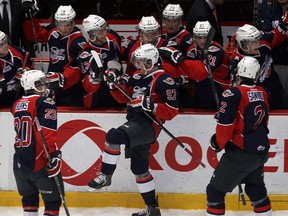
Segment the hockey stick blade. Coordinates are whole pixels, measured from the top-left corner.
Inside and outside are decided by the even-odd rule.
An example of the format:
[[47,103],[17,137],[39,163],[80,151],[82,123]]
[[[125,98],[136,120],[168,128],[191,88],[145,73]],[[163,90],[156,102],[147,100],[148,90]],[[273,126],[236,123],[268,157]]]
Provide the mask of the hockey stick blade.
[[91,50],[91,53],[93,57],[96,62],[96,63],[99,68],[101,72],[104,71],[103,65],[101,60],[98,54],[95,50]]

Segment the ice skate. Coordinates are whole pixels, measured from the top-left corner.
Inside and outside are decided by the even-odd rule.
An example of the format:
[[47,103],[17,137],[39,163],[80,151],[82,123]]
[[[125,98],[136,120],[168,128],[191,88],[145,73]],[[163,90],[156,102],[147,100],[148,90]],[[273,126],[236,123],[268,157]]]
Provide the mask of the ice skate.
[[148,206],[147,206],[145,210],[135,213],[132,214],[132,216],[161,216],[161,213],[159,208],[158,199],[158,195],[156,198],[156,204]]
[[92,189],[100,189],[107,186],[110,186],[111,184],[112,175],[106,175],[101,172],[100,173],[96,178],[91,180],[88,184],[88,186]]
[[148,206],[146,209],[137,213],[133,213],[132,216],[161,216],[161,213],[159,207],[156,207]]

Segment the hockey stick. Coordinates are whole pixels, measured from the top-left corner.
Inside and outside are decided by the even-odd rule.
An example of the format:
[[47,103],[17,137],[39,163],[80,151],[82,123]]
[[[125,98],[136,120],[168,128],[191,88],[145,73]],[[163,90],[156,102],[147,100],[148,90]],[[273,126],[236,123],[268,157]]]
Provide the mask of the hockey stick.
[[[191,151],[182,143],[168,130],[159,122],[145,111],[142,112],[149,118],[158,126],[167,134],[182,148],[191,156],[194,161],[195,161],[204,168],[207,166],[198,158],[194,155],[192,151]],[[96,62],[97,66],[98,66],[101,73],[106,77],[109,82],[113,83],[119,91],[125,95],[130,101],[133,100],[119,85],[118,83],[117,83],[106,74],[103,67],[102,63],[99,57],[97,52],[93,50],[91,50],[91,53]]]
[[44,70],[44,68],[42,58],[41,52],[38,44],[37,36],[36,32],[35,25],[32,14],[31,10],[29,10],[29,14],[31,18],[31,20],[32,28],[35,40],[35,41],[37,48],[37,52],[39,57],[41,70],[46,74]]
[[211,27],[207,36],[203,51],[204,56],[206,63],[206,67],[208,71],[209,75],[209,77],[213,93],[217,108],[218,111],[219,109],[219,101],[216,88],[213,77],[212,73],[208,56],[209,48],[216,32],[215,28],[213,27]]
[[[206,41],[204,47],[203,53],[206,61],[206,65],[209,75],[209,77],[213,93],[216,104],[217,110],[219,110],[220,106],[220,104],[216,88],[213,77],[210,65],[208,54],[209,50],[209,46],[210,46],[216,32],[215,28],[213,27],[211,27],[207,36]],[[243,190],[241,184],[238,184],[239,191],[239,195],[241,198],[243,206],[244,205],[246,205],[246,201],[245,199]]]
[[[48,150],[48,146],[45,140],[41,127],[40,123],[37,116],[36,118],[35,116],[35,121],[37,128],[38,131],[41,138],[41,139],[48,162],[50,165],[51,159],[51,158],[50,154]],[[55,181],[57,188],[58,191],[63,205],[67,216],[70,216],[70,214],[65,200],[63,192],[62,193],[60,182],[58,177],[57,175],[53,177]]]

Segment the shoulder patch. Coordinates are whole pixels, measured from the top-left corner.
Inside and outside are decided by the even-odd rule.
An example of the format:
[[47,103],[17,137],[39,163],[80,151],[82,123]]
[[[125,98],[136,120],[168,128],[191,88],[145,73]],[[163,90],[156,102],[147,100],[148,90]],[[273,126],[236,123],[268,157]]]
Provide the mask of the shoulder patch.
[[136,72],[136,73],[133,74],[133,79],[139,80],[141,78],[141,74]]
[[90,56],[92,56],[90,55],[92,54],[87,51],[83,51],[79,56],[79,58],[85,59]]
[[172,77],[168,77],[164,80],[163,81],[163,82],[168,84],[169,85],[174,85],[175,83],[174,79],[170,78]]
[[215,46],[210,46],[208,50],[210,52],[217,52],[221,49],[219,47]]
[[78,45],[83,49],[86,44],[86,41],[82,41],[84,42],[78,43]]
[[222,93],[223,98],[224,97],[229,97],[234,95],[234,93],[232,93],[230,89],[228,89],[226,90]]
[[46,98],[43,102],[51,105],[55,105],[55,101],[54,100],[50,98]]

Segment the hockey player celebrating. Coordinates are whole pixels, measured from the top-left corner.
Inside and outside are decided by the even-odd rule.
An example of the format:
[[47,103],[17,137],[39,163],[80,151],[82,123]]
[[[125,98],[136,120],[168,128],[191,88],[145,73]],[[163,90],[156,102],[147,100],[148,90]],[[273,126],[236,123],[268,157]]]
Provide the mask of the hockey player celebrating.
[[84,96],[84,107],[89,108],[105,108],[118,107],[121,105],[110,95],[108,85],[104,82],[103,75],[101,76],[95,77],[95,73],[96,72],[92,71],[96,69],[93,64],[95,62],[91,54],[91,50],[94,50],[101,55],[104,69],[113,69],[115,73],[117,71],[118,73],[122,72],[122,68],[120,58],[120,48],[116,41],[117,35],[112,37],[112,33],[114,33],[108,26],[107,22],[101,17],[96,15],[90,15],[84,19],[82,24],[84,31],[88,34],[89,38],[88,42],[83,49],[77,59],[79,63],[82,73],[83,78],[82,83],[86,93]]
[[162,28],[161,38],[168,40],[170,40],[176,42],[179,48],[179,49],[182,53],[186,53],[187,52],[187,48],[191,45],[193,41],[192,38],[192,34],[188,31],[182,26],[183,12],[182,7],[178,4],[168,4],[163,11],[162,16],[162,22],[163,30]]
[[116,87],[114,83],[110,83],[111,93],[119,103],[128,103],[127,122],[117,128],[113,128],[108,131],[106,137],[106,142],[103,154],[101,172],[97,177],[89,182],[88,186],[95,189],[99,189],[105,186],[109,186],[118,161],[120,156],[120,145],[124,144],[126,148],[125,152],[125,156],[131,158],[131,170],[135,177],[138,188],[147,207],[144,211],[132,214],[132,216],[159,216],[161,215],[157,199],[155,195],[155,185],[153,177],[149,170],[149,154],[151,145],[155,142],[160,132],[160,127],[144,114],[146,113],[162,124],[164,121],[173,119],[178,113],[178,105],[175,81],[167,75],[164,70],[158,68],[159,54],[157,48],[150,44],[145,44],[136,49],[133,54],[133,64],[138,69],[128,81],[127,85],[119,85],[131,98],[127,97]]
[[251,56],[256,58],[259,62],[261,69],[260,76],[258,80],[258,84],[265,87],[269,90],[270,94],[269,101],[270,109],[274,109],[279,108],[282,102],[283,90],[281,83],[277,74],[274,69],[271,51],[277,46],[284,42],[287,37],[288,33],[287,27],[288,25],[288,12],[286,12],[286,15],[280,23],[275,29],[270,32],[265,32],[262,34],[256,27],[246,24],[238,28],[236,32],[236,36],[237,46],[230,56],[229,59],[229,64],[232,65],[235,60],[239,60],[246,56]]
[[[14,117],[14,126],[16,134],[14,147],[15,149],[13,170],[19,194],[22,196],[23,215],[38,216],[39,200],[39,193],[41,193],[45,208],[44,215],[55,216],[59,215],[59,211],[61,204],[61,199],[59,195],[59,191],[54,178],[57,177],[64,194],[64,187],[62,177],[60,172],[61,166],[61,152],[58,148],[56,143],[57,131],[57,112],[55,103],[52,99],[47,97],[49,91],[46,86],[48,81],[44,73],[39,70],[28,70],[23,73],[21,79],[21,84],[25,91],[25,95],[14,103],[11,111]],[[36,124],[36,118],[38,118],[42,129],[43,136],[46,142],[51,159],[50,163],[47,162],[47,156],[45,152],[39,131]]]
[[173,47],[179,50],[179,47],[178,47],[176,42],[167,40],[164,39],[159,37],[160,33],[160,26],[156,19],[152,16],[143,16],[140,21],[137,27],[135,28],[137,29],[139,34],[139,38],[134,40],[131,40],[125,48],[123,52],[123,59],[127,64],[126,74],[130,75],[131,76],[134,72],[137,69],[133,66],[132,61],[132,55],[135,50],[140,46],[144,44],[153,44],[156,48],[163,47]]
[[[66,6],[60,5],[57,10],[54,16],[55,20],[56,21],[46,26],[41,26],[35,18],[35,30],[37,34],[37,38],[38,42],[48,42],[50,55],[48,71],[48,78],[52,81],[50,87],[55,89],[55,101],[58,106],[83,106],[83,96],[81,84],[82,73],[77,63],[77,58],[79,53],[87,42],[79,28],[75,26],[76,13],[70,4]],[[35,40],[32,29],[33,25],[32,20],[26,20],[24,24],[27,29],[30,30],[25,31],[26,37],[31,41]]]
[[[222,92],[230,87],[230,79],[228,71],[228,60],[224,50],[222,46],[215,41],[212,41],[208,48],[208,53],[204,55],[204,49],[206,42],[207,37],[211,27],[210,23],[207,21],[198,21],[193,29],[193,35],[194,43],[187,50],[187,54],[188,59],[199,60],[206,64],[209,64],[210,69],[213,76],[213,81],[216,89],[216,93],[219,97],[222,93]],[[192,95],[194,99],[194,103],[193,107],[202,108],[217,108],[214,97],[215,95],[211,86],[211,81],[209,77],[205,77],[207,78],[199,82],[198,80],[190,82],[190,85],[186,88],[190,88],[189,92],[193,92]],[[206,59],[206,55],[208,55]]]
[[17,74],[18,69],[25,67],[32,69],[34,68],[33,61],[25,55],[29,55],[25,51],[19,47],[9,45],[8,42],[7,36],[4,32],[0,31],[0,107],[4,107],[11,106],[13,102],[17,99],[22,96],[23,93],[22,88],[20,92],[20,83]]
[[216,133],[211,137],[210,146],[213,151],[217,152],[226,149],[220,160],[206,189],[207,197],[207,216],[225,215],[225,196],[227,192],[231,192],[238,184],[245,183],[245,191],[251,202],[256,216],[271,216],[272,212],[270,203],[264,181],[264,165],[269,158],[268,153],[270,147],[269,140],[267,135],[269,131],[267,127],[269,115],[268,92],[262,87],[256,84],[258,80],[260,71],[260,65],[256,59],[252,57],[246,56],[237,64],[237,82],[238,86],[231,88],[222,93],[221,106],[219,110],[217,120]]

